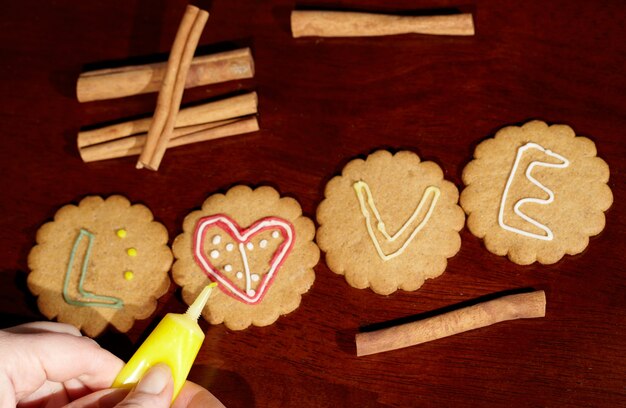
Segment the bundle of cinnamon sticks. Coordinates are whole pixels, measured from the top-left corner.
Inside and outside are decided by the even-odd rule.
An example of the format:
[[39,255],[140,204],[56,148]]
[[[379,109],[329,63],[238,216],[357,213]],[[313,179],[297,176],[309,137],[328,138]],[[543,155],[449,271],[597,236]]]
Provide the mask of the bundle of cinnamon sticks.
[[[166,147],[174,147],[257,131],[259,127],[256,117],[258,103],[256,92],[246,94],[215,102],[199,105],[181,110],[176,117],[170,138]],[[82,161],[89,162],[138,155],[145,149],[147,137],[153,118],[143,118],[79,133],[77,142]]]
[[189,4],[186,9],[174,41],[167,64],[152,64],[87,72],[80,76],[77,85],[77,95],[80,102],[122,97],[159,90],[156,108],[153,117],[134,120],[79,133],[77,142],[81,158],[86,162],[136,155],[140,155],[136,167],[157,170],[167,148],[252,132],[259,129],[256,117],[258,103],[257,96],[254,92],[179,110],[185,88],[254,76],[254,66],[249,48],[194,58],[194,54],[209,13]]

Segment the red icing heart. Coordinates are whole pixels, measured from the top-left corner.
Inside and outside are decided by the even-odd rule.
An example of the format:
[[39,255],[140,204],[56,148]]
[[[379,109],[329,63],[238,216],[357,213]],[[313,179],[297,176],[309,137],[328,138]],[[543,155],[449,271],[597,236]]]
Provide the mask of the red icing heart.
[[[271,285],[276,274],[291,250],[295,237],[295,231],[292,225],[286,220],[276,217],[271,217],[260,219],[246,229],[242,229],[236,222],[226,215],[219,214],[199,219],[194,234],[193,250],[195,259],[210,279],[218,282],[223,292],[238,300],[251,304],[256,304],[260,302]],[[210,228],[217,228],[231,237],[235,243],[228,251],[239,251],[245,275],[241,272],[236,273],[245,277],[245,288],[239,288],[230,275],[229,277],[208,258],[218,259],[221,255],[221,251],[214,249],[208,254],[205,250],[206,235]],[[258,278],[261,274],[252,274],[248,264],[247,249],[254,247],[251,241],[258,235],[268,230],[272,231],[272,237],[277,238],[276,233],[282,235],[283,241],[276,249],[272,255],[267,273],[259,280],[256,290],[251,289],[253,275]],[[212,243],[217,246],[221,241],[221,236],[216,243]]]

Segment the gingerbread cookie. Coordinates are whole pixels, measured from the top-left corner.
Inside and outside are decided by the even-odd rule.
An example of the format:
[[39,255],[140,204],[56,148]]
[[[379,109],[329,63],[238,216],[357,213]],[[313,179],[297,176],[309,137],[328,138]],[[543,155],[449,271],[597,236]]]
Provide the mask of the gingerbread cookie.
[[464,226],[464,213],[458,205],[458,191],[452,182],[444,180],[442,171],[438,165],[432,162],[421,162],[417,155],[408,151],[402,151],[392,155],[389,151],[377,151],[363,160],[359,159],[348,162],[341,175],[330,180],[325,189],[325,198],[317,210],[317,220],[320,225],[317,235],[317,242],[326,255],[326,262],[331,270],[344,276],[348,283],[355,288],[371,288],[374,292],[386,295],[400,289],[411,291],[418,289],[426,279],[436,277],[443,273],[447,265],[447,260],[459,251],[461,242],[459,232]]
[[53,221],[45,224],[38,230],[36,238],[37,244],[31,251],[28,258],[28,264],[31,271],[28,277],[28,286],[33,294],[37,296],[39,309],[46,317],[74,325],[91,337],[101,333],[109,323],[122,332],[128,331],[136,319],[144,319],[151,315],[156,308],[156,299],[165,293],[169,286],[168,271],[172,262],[172,253],[167,245],[168,237],[167,231],[163,225],[153,220],[153,215],[147,207],[137,204],[133,205],[123,196],[112,196],[106,199],[96,196],[89,196],[80,201],[79,206],[67,205],[58,210]]
[[487,249],[494,254],[506,256],[515,263],[525,265],[538,261],[543,264],[554,264],[566,254],[572,255],[582,252],[588,244],[589,237],[600,233],[605,225],[604,213],[612,204],[613,196],[607,184],[609,177],[609,167],[597,154],[594,143],[588,138],[578,137],[570,127],[565,125],[549,125],[540,121],[532,121],[520,127],[513,126],[500,129],[493,139],[488,139],[478,145],[474,153],[474,159],[463,170],[463,180],[466,187],[462,193],[460,202],[468,217],[468,228],[476,236],[483,239]]
[[183,298],[189,305],[209,281],[217,282],[220,290],[214,291],[203,312],[205,319],[213,324],[223,323],[229,328],[235,330],[244,329],[251,325],[266,326],[276,321],[278,317],[294,310],[299,306],[302,294],[308,291],[315,278],[313,268],[319,260],[319,249],[313,241],[315,230],[313,222],[302,214],[301,208],[297,201],[291,198],[281,198],[276,190],[270,187],[260,187],[254,190],[245,186],[235,186],[225,194],[216,194],[207,199],[200,210],[190,213],[184,220],[183,233],[174,240],[173,249],[176,260],[173,267],[173,278],[183,289]]

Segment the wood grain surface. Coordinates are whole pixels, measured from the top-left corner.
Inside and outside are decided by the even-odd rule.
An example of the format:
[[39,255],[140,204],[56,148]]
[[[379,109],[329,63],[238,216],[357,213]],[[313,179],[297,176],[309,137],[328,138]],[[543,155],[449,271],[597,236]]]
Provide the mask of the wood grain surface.
[[[43,318],[26,286],[28,252],[35,242],[35,232],[61,206],[91,194],[123,194],[132,201],[146,204],[174,237],[181,232],[183,218],[213,192],[223,192],[234,184],[269,185],[300,202],[305,213],[313,219],[325,185],[348,161],[380,149],[409,149],[443,167],[446,177],[462,189],[461,174],[476,145],[502,127],[534,119],[567,124],[596,142],[599,155],[610,165],[614,199],[604,232],[592,238],[586,251],[551,265],[519,266],[486,251],[481,241],[463,229],[461,251],[449,261],[447,271],[415,292],[399,291],[387,297],[352,288],[320,260],[313,288],[303,296],[300,308],[267,327],[236,332],[201,322],[208,334],[190,378],[208,388],[229,407],[339,407],[490,406],[611,407],[626,406],[626,185],[626,37],[625,2],[484,0],[479,2],[427,1],[273,1],[217,0],[207,6],[211,15],[200,41],[200,54],[251,46],[255,62],[255,78],[186,90],[184,105],[255,90],[259,95],[259,132],[168,150],[158,172],[135,170],[135,157],[84,164],[76,148],[77,132],[90,126],[152,113],[157,94],[79,104],[74,93],[77,75],[89,69],[165,60],[186,4],[184,0],[3,1],[0,23],[0,321],[1,328]],[[406,349],[356,358],[354,336],[360,330],[432,315],[436,311],[491,298],[490,293],[516,293],[530,288],[547,291],[546,318],[510,321]],[[474,37],[407,35],[372,38],[291,38],[288,16],[293,8],[362,11],[415,15],[460,12],[473,12],[476,32]],[[185,311],[179,289],[173,283],[153,316],[137,323],[127,335],[109,330],[97,340],[125,360],[165,313]]]

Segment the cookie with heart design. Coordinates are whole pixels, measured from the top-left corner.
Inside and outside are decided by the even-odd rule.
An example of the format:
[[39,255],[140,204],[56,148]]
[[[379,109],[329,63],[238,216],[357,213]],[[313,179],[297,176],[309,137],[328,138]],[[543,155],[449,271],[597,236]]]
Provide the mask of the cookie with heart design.
[[452,182],[444,180],[441,168],[433,162],[422,162],[416,154],[408,151],[401,151],[395,154],[385,151],[377,151],[366,158],[353,160],[344,167],[342,174],[330,180],[325,188],[325,198],[320,204],[317,211],[318,230],[317,241],[320,249],[326,253],[326,263],[333,272],[342,275],[351,286],[361,289],[370,287],[376,293],[387,295],[399,289],[410,291],[416,290],[424,283],[425,279],[437,277],[446,269],[448,259],[459,251],[461,242],[459,231],[464,227],[464,212],[458,205],[458,191]]
[[174,240],[173,249],[176,260],[173,267],[174,281],[183,288],[183,299],[190,304],[209,281],[217,282],[220,290],[214,291],[203,312],[205,319],[213,324],[223,323],[232,330],[244,329],[251,325],[264,326],[271,324],[281,315],[291,312],[299,306],[302,294],[309,290],[315,278],[313,268],[319,260],[319,249],[313,241],[315,230],[313,222],[302,214],[300,205],[293,198],[281,198],[275,189],[264,186],[253,190],[246,186],[235,186],[225,194],[216,194],[207,199],[200,210],[190,213],[184,220],[183,233]]
[[37,303],[40,310],[46,317],[74,325],[90,336],[97,336],[110,324],[124,333],[131,328],[135,320],[149,317],[156,310],[157,299],[167,291],[170,283],[168,272],[172,262],[172,254],[168,244],[168,233],[164,226],[154,220],[151,211],[145,206],[131,203],[123,196],[111,196],[105,199],[97,196],[87,196],[77,205],[67,205],[57,210],[53,221],[46,223],[38,230],[36,238],[37,245],[32,248],[28,257],[29,273],[27,283],[32,293],[38,296]]

